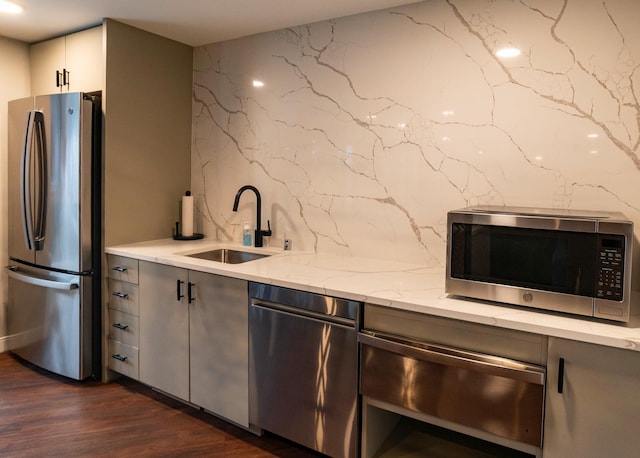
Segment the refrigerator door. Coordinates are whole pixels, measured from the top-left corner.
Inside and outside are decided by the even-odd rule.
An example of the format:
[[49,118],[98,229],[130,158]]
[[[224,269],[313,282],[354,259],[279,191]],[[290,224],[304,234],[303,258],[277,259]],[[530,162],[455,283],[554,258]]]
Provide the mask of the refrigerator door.
[[10,347],[13,352],[36,365],[55,373],[79,380],[92,375],[91,355],[91,307],[85,305],[91,303],[91,277],[76,276],[27,267],[11,266],[9,272],[9,295],[8,316]]
[[9,256],[14,259],[30,262],[42,267],[57,269],[69,272],[87,272],[91,270],[91,102],[84,100],[82,93],[63,93],[20,100],[10,103],[9,139],[10,233]]
[[34,97],[9,102],[8,107],[8,187],[9,193],[8,236],[9,257],[35,263],[35,251],[31,243],[30,234],[28,234],[25,220],[26,216],[24,205],[26,196],[23,190],[25,186],[24,180],[31,178],[23,173],[27,154],[25,148],[32,146],[29,128],[30,116],[34,109]]

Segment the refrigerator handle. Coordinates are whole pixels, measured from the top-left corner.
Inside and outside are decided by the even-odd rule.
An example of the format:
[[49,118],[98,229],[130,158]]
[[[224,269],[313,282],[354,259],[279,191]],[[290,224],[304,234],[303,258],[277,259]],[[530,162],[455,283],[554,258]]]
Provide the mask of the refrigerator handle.
[[46,142],[44,116],[41,111],[35,111],[35,125],[36,152],[37,162],[36,166],[37,176],[35,184],[37,188],[36,197],[36,213],[35,226],[33,236],[35,250],[42,250],[44,243],[46,224],[46,215],[48,191],[48,174]]
[[37,286],[51,289],[64,290],[70,291],[78,288],[78,284],[70,282],[62,282],[44,279],[24,274],[19,272],[17,266],[8,266],[9,271],[8,276],[13,279],[19,281]]
[[26,123],[24,131],[23,141],[20,164],[21,164],[20,177],[20,193],[21,213],[23,225],[23,232],[26,246],[28,250],[32,250],[32,236],[33,232],[32,223],[31,194],[31,172],[32,146],[35,111],[29,111],[27,114]]
[[[28,250],[42,250],[43,248],[46,225],[46,211],[48,187],[47,175],[48,176],[45,125],[43,111],[35,110],[27,113],[21,161],[21,184],[20,195],[24,236],[26,245]],[[31,206],[35,204],[35,209]]]

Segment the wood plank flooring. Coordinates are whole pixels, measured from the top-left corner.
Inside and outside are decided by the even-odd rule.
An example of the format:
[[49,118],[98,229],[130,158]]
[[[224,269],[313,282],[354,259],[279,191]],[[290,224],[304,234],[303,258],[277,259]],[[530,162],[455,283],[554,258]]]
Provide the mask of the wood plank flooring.
[[0,355],[0,457],[186,457],[190,456],[260,458],[266,457],[303,458],[320,456],[273,435],[258,436],[156,392],[141,384],[125,378],[109,384],[98,382],[78,382],[59,377],[37,368],[5,352]]

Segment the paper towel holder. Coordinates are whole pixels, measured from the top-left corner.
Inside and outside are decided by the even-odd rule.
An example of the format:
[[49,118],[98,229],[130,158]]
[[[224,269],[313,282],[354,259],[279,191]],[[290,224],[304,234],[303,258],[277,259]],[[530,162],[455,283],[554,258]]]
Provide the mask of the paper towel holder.
[[[201,239],[205,236],[202,234],[189,231],[191,235],[183,235],[181,228],[181,221],[176,221],[175,225],[175,229],[173,235],[173,240],[196,240]],[[180,201],[179,213],[183,216],[184,209],[182,206],[183,200]],[[191,196],[191,192],[187,190],[184,195],[188,197]]]
[[181,222],[177,221],[175,223],[175,227],[173,235],[173,239],[176,240],[196,240],[203,239],[204,235],[205,234],[199,233],[195,233],[194,232],[192,236],[183,236],[180,232],[180,223]]

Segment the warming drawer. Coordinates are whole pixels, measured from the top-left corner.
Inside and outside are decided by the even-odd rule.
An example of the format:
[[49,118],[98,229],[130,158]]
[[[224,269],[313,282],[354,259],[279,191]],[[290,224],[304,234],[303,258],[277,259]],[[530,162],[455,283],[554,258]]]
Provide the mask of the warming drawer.
[[543,367],[479,353],[404,339],[393,335],[364,331],[359,334],[361,349],[361,369],[360,392],[364,396],[436,418],[518,442],[540,447],[542,443],[545,372]]

